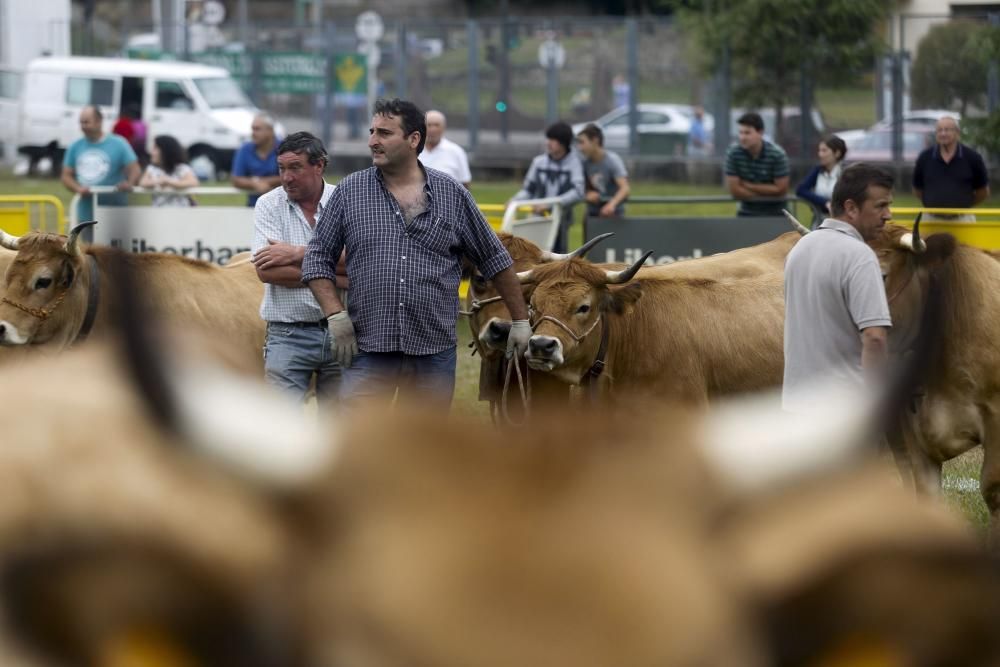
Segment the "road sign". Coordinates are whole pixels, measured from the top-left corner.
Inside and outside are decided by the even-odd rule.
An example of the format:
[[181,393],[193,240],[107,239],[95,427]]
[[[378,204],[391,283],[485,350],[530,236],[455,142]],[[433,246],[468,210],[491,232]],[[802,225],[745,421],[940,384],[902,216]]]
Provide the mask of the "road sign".
[[202,7],[202,22],[207,25],[219,25],[225,20],[226,12],[225,7],[222,2],[215,0],[206,0]]
[[358,15],[355,26],[356,36],[363,42],[375,42],[382,38],[384,31],[384,24],[381,17],[377,12],[371,11],[366,11]]
[[549,67],[562,68],[565,62],[565,49],[560,43],[552,39],[548,39],[540,43],[538,54],[539,62],[542,67]]

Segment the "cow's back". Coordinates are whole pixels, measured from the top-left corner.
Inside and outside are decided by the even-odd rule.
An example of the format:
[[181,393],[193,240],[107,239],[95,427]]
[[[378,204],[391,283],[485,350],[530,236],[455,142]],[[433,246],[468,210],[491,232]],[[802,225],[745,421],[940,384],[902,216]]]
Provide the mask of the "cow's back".
[[[172,326],[204,333],[228,346],[235,357],[262,369],[262,355],[265,333],[265,324],[258,314],[264,290],[252,263],[242,262],[225,268],[209,263],[168,254],[144,253],[125,256],[142,281],[143,293],[152,312]],[[103,335],[108,317],[106,300],[94,329],[94,335]],[[107,270],[110,249],[91,248],[90,252],[94,253],[103,269]],[[107,286],[102,286],[102,292],[108,294]]]
[[768,242],[749,247],[699,258],[684,260],[668,264],[645,268],[640,273],[640,277],[707,278],[719,279],[726,278],[750,278],[768,273],[782,272],[785,260],[788,254],[801,237],[797,232],[788,232]]
[[776,387],[782,382],[784,313],[783,274],[773,272],[753,278],[719,280],[641,280],[643,294],[633,308],[622,316],[611,320],[614,324],[609,337],[608,373],[616,393],[642,392],[689,401],[701,402],[719,396]]

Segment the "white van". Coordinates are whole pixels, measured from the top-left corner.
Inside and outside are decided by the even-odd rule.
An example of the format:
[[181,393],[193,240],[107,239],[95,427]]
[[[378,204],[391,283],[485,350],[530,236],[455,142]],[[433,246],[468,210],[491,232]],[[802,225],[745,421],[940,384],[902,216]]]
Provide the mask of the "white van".
[[50,157],[57,171],[67,146],[82,136],[78,118],[82,107],[89,104],[97,105],[103,113],[105,130],[109,132],[122,112],[130,108],[137,111],[147,126],[147,150],[151,147],[153,138],[160,134],[171,134],[187,149],[191,160],[201,156],[207,156],[218,170],[229,171],[234,150],[249,139],[252,117],[260,111],[251,103],[235,80],[224,69],[186,62],[83,57],[44,57],[31,60],[24,73],[23,94],[20,105],[18,152],[28,156],[34,164],[42,157]]

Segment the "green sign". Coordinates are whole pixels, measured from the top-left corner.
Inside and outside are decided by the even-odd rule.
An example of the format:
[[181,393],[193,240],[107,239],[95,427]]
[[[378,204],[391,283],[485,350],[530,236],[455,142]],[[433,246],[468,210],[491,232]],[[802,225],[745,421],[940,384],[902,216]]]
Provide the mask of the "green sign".
[[252,55],[245,53],[236,53],[217,51],[208,51],[191,55],[191,60],[200,63],[225,69],[245,88],[249,86],[253,70]]
[[309,94],[325,92],[326,59],[321,56],[308,53],[268,53],[260,55],[260,77],[262,89],[270,93],[290,93]]
[[334,92],[342,94],[365,94],[367,90],[367,74],[366,57],[361,54],[340,54],[335,56],[333,69],[334,83]]
[[[260,90],[267,93],[310,94],[324,93],[326,89],[326,57],[317,54],[297,52],[276,52],[253,54],[212,51],[192,55],[191,60],[205,64],[225,68],[246,90],[250,87],[254,70],[254,58],[257,62]],[[365,97],[367,89],[367,76],[366,57],[361,54],[340,54],[333,57],[333,91],[340,97]]]

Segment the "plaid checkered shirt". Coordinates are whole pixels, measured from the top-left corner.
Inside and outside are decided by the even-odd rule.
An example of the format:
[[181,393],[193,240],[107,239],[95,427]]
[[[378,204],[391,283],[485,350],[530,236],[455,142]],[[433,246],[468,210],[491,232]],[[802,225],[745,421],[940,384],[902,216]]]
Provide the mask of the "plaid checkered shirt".
[[461,259],[465,254],[488,279],[512,265],[512,260],[465,187],[436,169],[424,168],[428,209],[407,224],[398,204],[386,187],[381,173],[375,166],[352,174],[341,181],[317,222],[315,233],[306,250],[302,273],[303,283],[319,278],[335,280],[335,266],[342,249],[346,247],[348,276],[351,284],[347,307],[355,328],[360,349],[367,352],[400,352],[410,355],[434,354],[455,346]]
[[[283,187],[279,186],[258,199],[254,211],[254,236],[251,250],[255,254],[268,245],[268,239],[285,242],[294,245],[306,246],[313,237],[314,231],[297,203],[289,199]],[[270,322],[317,322],[323,319],[322,310],[308,287],[292,288],[265,283],[265,290],[260,309],[261,318]],[[336,187],[325,182],[316,216],[317,220],[325,209]]]

